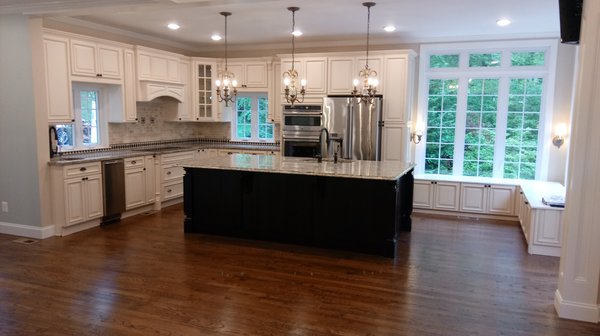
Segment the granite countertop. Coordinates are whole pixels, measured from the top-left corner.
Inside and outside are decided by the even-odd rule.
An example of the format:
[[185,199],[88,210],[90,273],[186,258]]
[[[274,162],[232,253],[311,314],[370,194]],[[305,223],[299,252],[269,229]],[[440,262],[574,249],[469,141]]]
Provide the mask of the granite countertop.
[[180,165],[189,168],[198,168],[234,170],[294,174],[339,177],[385,180],[395,180],[407,173],[416,165],[411,163],[392,161],[371,161],[355,160],[351,161],[343,160],[337,163],[330,161],[324,161],[320,163],[315,159],[309,158],[281,157],[262,155],[234,154],[235,155],[214,157],[200,160],[189,160]]
[[48,163],[50,165],[63,165],[84,163],[105,160],[117,159],[140,156],[158,154],[164,154],[191,151],[201,149],[231,149],[250,150],[277,151],[281,149],[276,145],[260,145],[220,143],[195,143],[191,144],[172,144],[160,146],[147,146],[110,150],[78,154],[71,154],[65,153],[51,159]]

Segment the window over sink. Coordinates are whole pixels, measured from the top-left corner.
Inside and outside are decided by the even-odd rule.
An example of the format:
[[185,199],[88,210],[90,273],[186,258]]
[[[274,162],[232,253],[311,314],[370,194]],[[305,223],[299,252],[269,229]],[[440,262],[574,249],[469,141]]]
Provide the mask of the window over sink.
[[103,98],[103,85],[94,85],[79,83],[73,83],[73,101],[75,121],[69,124],[60,124],[56,125],[58,140],[58,144],[63,151],[102,147],[108,144],[107,127],[106,119],[104,115],[108,111],[104,107],[106,102]]
[[264,141],[269,142],[274,141],[274,125],[268,121],[268,99],[266,94],[262,93],[238,93],[235,104],[234,119],[232,123],[232,140]]

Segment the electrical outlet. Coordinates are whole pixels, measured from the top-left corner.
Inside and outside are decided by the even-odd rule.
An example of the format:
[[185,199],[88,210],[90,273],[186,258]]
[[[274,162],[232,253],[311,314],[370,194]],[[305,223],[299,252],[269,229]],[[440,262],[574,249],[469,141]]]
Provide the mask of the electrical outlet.
[[6,201],[2,201],[1,205],[2,211],[3,212],[8,212],[8,203]]

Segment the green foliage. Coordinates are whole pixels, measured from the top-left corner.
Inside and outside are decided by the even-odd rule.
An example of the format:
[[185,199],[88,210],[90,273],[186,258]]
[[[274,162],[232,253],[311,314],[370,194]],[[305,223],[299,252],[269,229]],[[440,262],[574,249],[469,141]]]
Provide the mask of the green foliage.
[[494,129],[481,129],[480,134],[480,143],[483,144],[493,145],[495,142],[496,130]]
[[440,141],[440,136],[441,132],[440,128],[435,127],[431,127],[427,129],[427,142],[430,143],[439,143]]
[[426,148],[426,158],[439,158],[439,144],[435,143],[427,143]]
[[480,126],[481,118],[481,114],[477,112],[467,112],[466,117],[466,127],[469,128],[479,128]]
[[440,158],[448,159],[452,159],[454,154],[454,145],[452,144],[441,144],[440,147]]
[[479,160],[493,161],[494,155],[494,146],[492,145],[481,145],[479,148]]
[[496,113],[482,113],[482,127],[487,128],[496,128]]
[[478,53],[474,54],[469,54],[469,67],[498,67],[502,64],[500,62],[501,60],[501,53],[485,53],[481,54]]
[[480,162],[479,167],[479,175],[477,176],[486,177],[492,177],[493,175],[493,163],[491,162]]
[[468,161],[477,160],[479,155],[479,146],[477,145],[465,145],[464,148],[464,160]]
[[442,121],[441,125],[444,127],[450,127],[454,128],[456,124],[456,113],[454,112],[443,112],[442,115]]
[[539,129],[539,114],[537,113],[527,113],[525,114],[524,115],[524,128],[527,129]]
[[477,176],[477,173],[478,165],[476,161],[466,161],[466,159],[463,163],[463,175],[466,176]]
[[506,140],[505,144],[508,146],[521,146],[521,142],[523,130],[507,130],[506,135]]
[[524,111],[527,112],[540,112],[541,110],[541,96],[526,96],[525,98],[525,102]]
[[446,95],[456,95],[458,92],[458,79],[454,79],[450,80],[444,80],[444,92],[442,92]]
[[438,174],[439,170],[439,160],[435,159],[426,159],[425,162],[425,173],[428,174]]
[[523,134],[522,143],[523,146],[537,146],[538,132],[537,130],[526,130],[521,134]]
[[521,164],[519,178],[524,179],[535,179],[535,164]]
[[519,165],[516,163],[505,163],[504,168],[504,172],[503,177],[506,178],[518,178],[518,171]]
[[429,83],[429,95],[442,95],[443,91],[443,80],[437,79],[431,79]]
[[520,148],[516,146],[506,146],[505,149],[505,162],[520,162]]
[[497,101],[498,97],[496,96],[483,96],[482,105],[482,111],[497,111]]
[[510,129],[521,129],[523,126],[523,114],[521,113],[508,113],[507,118],[507,128]]
[[427,126],[430,127],[439,127],[441,124],[441,113],[439,112],[430,112],[428,113]]
[[474,111],[478,112],[482,110],[482,101],[481,96],[472,96],[470,94],[467,98],[467,111]]
[[453,128],[443,128],[441,131],[441,141],[442,143],[453,144],[455,140],[455,129]]
[[440,160],[439,170],[439,174],[450,175],[453,173],[453,160]]
[[465,144],[479,144],[479,129],[467,129],[465,132]]
[[526,163],[530,163],[534,164],[536,163],[537,155],[537,147],[522,147],[521,150],[521,162]]
[[442,96],[436,96],[430,95],[428,98],[428,111],[441,111],[442,109]]
[[443,111],[456,111],[457,99],[457,97],[455,96],[444,96],[443,101],[443,108],[442,106]]
[[511,66],[540,66],[544,65],[545,61],[545,51],[541,51],[537,52],[511,52]]
[[430,68],[457,68],[459,65],[459,55],[457,54],[452,54],[448,55],[431,55],[430,58]]

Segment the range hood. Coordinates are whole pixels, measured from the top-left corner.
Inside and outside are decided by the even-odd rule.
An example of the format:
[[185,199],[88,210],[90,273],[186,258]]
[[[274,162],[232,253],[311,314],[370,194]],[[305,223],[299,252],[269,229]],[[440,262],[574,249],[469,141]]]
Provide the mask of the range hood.
[[137,101],[147,102],[159,97],[170,97],[175,99],[181,103],[184,101],[184,86],[181,84],[170,84],[158,82],[146,81],[139,81]]

